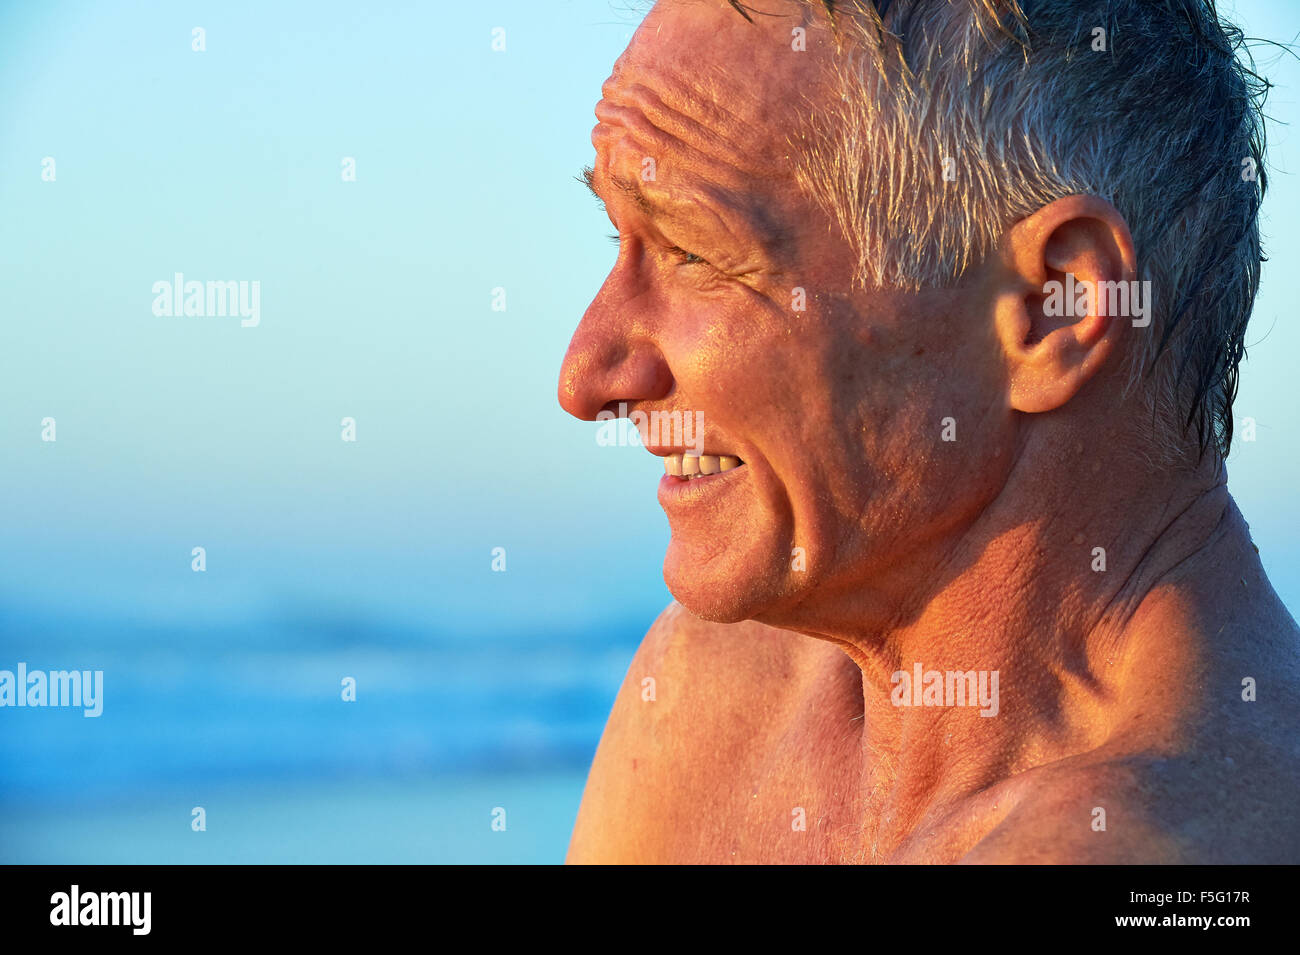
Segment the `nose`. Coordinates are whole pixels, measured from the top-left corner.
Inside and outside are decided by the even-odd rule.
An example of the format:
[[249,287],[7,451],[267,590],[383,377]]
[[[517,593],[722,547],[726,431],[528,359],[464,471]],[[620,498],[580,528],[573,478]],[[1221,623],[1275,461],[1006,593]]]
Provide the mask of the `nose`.
[[607,283],[586,311],[570,343],[562,365],[558,390],[559,401],[564,410],[581,420],[595,420],[599,411],[618,402],[652,401],[666,397],[672,391],[673,379],[666,360],[646,328],[633,318],[629,303],[615,303]]

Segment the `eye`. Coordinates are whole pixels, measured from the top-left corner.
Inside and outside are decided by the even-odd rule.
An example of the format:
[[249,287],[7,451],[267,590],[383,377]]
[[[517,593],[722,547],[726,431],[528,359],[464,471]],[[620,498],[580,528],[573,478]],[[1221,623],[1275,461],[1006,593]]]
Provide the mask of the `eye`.
[[616,233],[612,233],[607,236],[608,239],[616,245],[621,243],[621,236]]
[[676,257],[685,265],[708,264],[703,257],[676,246],[671,246],[668,250],[670,254]]

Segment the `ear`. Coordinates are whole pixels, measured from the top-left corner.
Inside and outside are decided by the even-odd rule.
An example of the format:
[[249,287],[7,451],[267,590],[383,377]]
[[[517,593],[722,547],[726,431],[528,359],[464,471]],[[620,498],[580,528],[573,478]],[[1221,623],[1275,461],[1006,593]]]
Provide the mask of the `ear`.
[[[1011,269],[997,295],[996,324],[1009,369],[1009,403],[1014,409],[1029,413],[1051,411],[1066,404],[1115,352],[1128,315],[1108,314],[1109,310],[1124,311],[1136,273],[1135,251],[1126,221],[1110,202],[1095,196],[1075,195],[1056,200],[1013,225],[1004,238],[1004,261]],[[1126,283],[1114,294],[1108,294],[1109,283]]]

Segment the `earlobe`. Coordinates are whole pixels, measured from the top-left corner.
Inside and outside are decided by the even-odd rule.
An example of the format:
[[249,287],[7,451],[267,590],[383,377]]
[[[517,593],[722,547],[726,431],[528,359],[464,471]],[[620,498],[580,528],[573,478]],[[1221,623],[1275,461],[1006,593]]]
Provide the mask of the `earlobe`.
[[1008,366],[1008,399],[1010,407],[1030,414],[1058,409],[1072,399],[1112,356],[1124,321],[1119,305],[1129,297],[1116,292],[1125,291],[1136,270],[1131,236],[1121,214],[1109,203],[1095,196],[1071,196],[1054,202],[1014,225],[1008,232],[1003,260],[1009,268],[1007,286],[997,301],[995,319]]
[[1055,410],[1066,404],[1083,386],[1102,365],[1097,349],[1083,350],[1073,347],[1073,342],[1062,337],[1059,331],[1034,347],[1030,360],[1012,368],[1008,402],[1013,409],[1027,413],[1040,413]]

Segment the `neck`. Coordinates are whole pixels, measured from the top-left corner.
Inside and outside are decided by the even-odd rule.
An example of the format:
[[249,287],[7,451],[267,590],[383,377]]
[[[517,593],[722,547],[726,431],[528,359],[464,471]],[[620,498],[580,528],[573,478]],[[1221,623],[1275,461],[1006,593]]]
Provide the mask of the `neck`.
[[[1212,461],[1190,471],[1132,470],[1132,452],[1058,445],[1025,456],[963,535],[940,554],[929,554],[911,597],[885,596],[876,579],[848,614],[836,613],[794,629],[840,643],[863,674],[864,796],[882,819],[894,819],[900,839],[932,809],[1033,767],[1096,749],[1132,726],[1139,705],[1145,731],[1157,734],[1180,714],[1179,694],[1155,701],[1148,686],[1136,694],[1131,685],[1156,673],[1170,687],[1202,666],[1206,646],[1187,609],[1209,582],[1215,552],[1250,551],[1248,533]],[[1043,488],[1069,488],[1067,493],[1045,501]],[[1123,473],[1126,462],[1131,476],[1125,485],[1104,477]],[[887,833],[874,838],[887,847]]]

